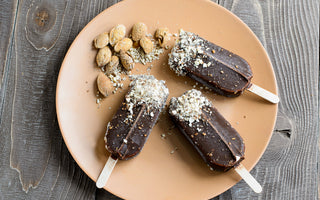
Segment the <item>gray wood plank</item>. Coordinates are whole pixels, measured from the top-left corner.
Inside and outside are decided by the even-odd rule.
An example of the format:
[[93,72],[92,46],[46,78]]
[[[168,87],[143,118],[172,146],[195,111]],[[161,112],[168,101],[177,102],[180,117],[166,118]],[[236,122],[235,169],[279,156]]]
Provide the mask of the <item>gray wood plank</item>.
[[[319,78],[319,1],[272,1],[252,0],[248,1],[242,0],[220,0],[220,4],[230,10],[238,16],[253,30],[267,50],[273,65],[277,79],[281,101],[279,107],[279,114],[276,128],[268,148],[257,166],[253,169],[252,173],[265,188],[260,195],[255,194],[241,181],[231,189],[232,199],[318,199],[318,182],[315,173],[319,171],[317,167],[318,161],[319,107],[319,96],[318,92]],[[231,199],[222,195],[219,199]]]
[[9,14],[1,14],[1,20],[5,21],[4,26],[9,28],[1,30],[1,34],[8,32],[12,21],[16,21],[13,34],[7,39],[9,50],[4,54],[6,63],[1,69],[6,79],[2,79],[1,92],[1,118],[0,130],[1,158],[0,199],[95,199],[95,185],[79,168],[70,155],[62,139],[56,119],[55,106],[55,87],[60,66],[67,49],[80,30],[94,17],[112,2],[98,1],[83,2],[77,1],[45,1],[35,0],[33,1],[19,1],[11,6],[18,8],[7,11],[16,13],[16,20],[8,19]]
[[[11,61],[6,58],[10,57],[11,52],[11,48],[15,23],[17,7],[17,2],[15,1],[11,1],[13,2],[0,2],[0,39],[1,37],[0,44],[0,48],[1,52],[0,57],[0,113],[2,113],[4,108],[3,106],[4,104],[4,98],[5,92],[3,88],[7,83],[8,75],[6,72],[9,70],[10,62]],[[0,119],[0,124],[1,122],[1,117]]]
[[0,27],[0,39],[1,37],[0,44],[0,48],[1,52],[0,57],[0,89],[5,79],[4,75],[5,67],[9,64],[6,61],[7,56],[12,38],[12,34],[14,26],[15,21],[15,17],[17,6],[17,2],[15,1],[6,1],[0,3],[0,20],[1,18]]
[[[72,159],[61,137],[55,115],[54,101],[55,85],[60,65],[68,47],[79,32],[91,19],[103,10],[119,0],[71,1],[49,1],[25,1],[1,2],[0,11],[0,37],[1,35],[0,48],[4,53],[0,54],[0,73],[1,77],[0,88],[0,154],[1,158],[0,165],[0,199],[120,199],[105,191],[96,189],[93,182],[85,175]],[[316,199],[318,194],[317,170],[318,156],[319,111],[319,97],[319,1],[284,1],[240,0],[214,0],[239,16],[255,33],[268,51],[277,76],[281,100],[276,128],[266,152],[252,173],[264,187],[263,194],[256,195],[242,181],[229,190],[214,199]]]

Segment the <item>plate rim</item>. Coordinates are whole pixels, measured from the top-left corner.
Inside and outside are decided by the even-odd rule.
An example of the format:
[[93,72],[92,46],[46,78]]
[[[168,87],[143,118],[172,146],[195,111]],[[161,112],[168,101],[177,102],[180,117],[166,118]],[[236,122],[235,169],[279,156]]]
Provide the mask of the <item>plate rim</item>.
[[[59,94],[61,78],[61,73],[66,65],[66,59],[69,55],[74,46],[85,31],[89,26],[93,23],[102,15],[106,12],[130,1],[141,1],[139,0],[123,0],[116,3],[107,8],[102,11],[88,22],[80,31],[72,42],[67,51],[60,66],[56,87],[55,105],[57,118],[59,129],[63,138],[65,144],[68,150],[72,157],[76,162],[81,169],[92,181],[96,182],[96,178],[92,177],[93,176],[84,169],[74,152],[71,149],[69,145],[66,141],[66,135],[62,128],[60,116],[59,105]],[[237,20],[241,25],[246,27],[253,37],[252,37],[262,49],[266,57],[267,62],[271,67],[271,71],[274,79],[275,87],[275,94],[279,96],[278,84],[274,69],[268,53],[266,49],[262,44],[260,40],[247,24],[231,11],[222,6],[217,3],[213,2],[209,0],[191,0],[194,1],[202,1],[217,7]],[[273,134],[273,130],[268,138],[267,143],[263,150],[255,160],[252,166],[247,168],[249,172],[255,167],[260,160],[262,156],[265,152],[271,140]],[[278,102],[275,107],[275,114],[272,120],[273,122],[272,129],[274,129],[276,122],[279,106]],[[120,198],[124,199],[125,197],[121,194],[108,190],[105,185],[104,189],[114,195]],[[213,198],[225,192],[238,183],[241,179],[238,181],[236,183],[230,186],[226,187],[226,189],[212,198]]]

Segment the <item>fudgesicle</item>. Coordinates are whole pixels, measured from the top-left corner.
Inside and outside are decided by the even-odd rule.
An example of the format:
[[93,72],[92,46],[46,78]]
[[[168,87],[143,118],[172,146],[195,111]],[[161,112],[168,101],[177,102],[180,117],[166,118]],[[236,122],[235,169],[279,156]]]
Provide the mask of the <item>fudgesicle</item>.
[[239,134],[211,103],[208,99],[203,96],[200,91],[194,89],[188,91],[178,98],[173,97],[170,102],[169,113],[175,123],[183,134],[193,146],[208,165],[214,169],[219,170],[226,171],[233,167],[238,165],[244,158],[244,154],[245,146],[243,140]]
[[107,129],[105,136],[105,147],[110,152],[113,159],[125,160],[131,158],[139,153],[142,149],[164,106],[169,93],[168,90],[163,81],[155,79],[153,76],[140,75],[135,77],[133,81],[130,84],[129,92],[126,95],[120,107],[109,123]]
[[251,86],[252,73],[251,68],[247,62],[243,58],[227,50],[204,39],[193,33],[180,30],[179,38],[175,45],[170,52],[168,62],[171,69],[175,71],[178,76],[188,76],[206,86],[221,95],[231,97],[238,96],[247,88]]

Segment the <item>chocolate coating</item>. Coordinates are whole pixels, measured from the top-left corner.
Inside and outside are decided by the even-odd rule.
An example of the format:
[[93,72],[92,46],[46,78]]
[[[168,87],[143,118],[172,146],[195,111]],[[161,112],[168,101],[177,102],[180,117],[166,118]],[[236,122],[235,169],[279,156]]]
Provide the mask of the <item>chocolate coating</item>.
[[[107,150],[111,153],[113,158],[122,160],[131,158],[138,154],[142,149],[149,135],[157,120],[160,113],[160,109],[151,109],[148,113],[145,105],[139,105],[134,107],[133,110],[134,115],[132,116],[132,120],[126,120],[129,113],[127,108],[126,101],[124,101],[121,106],[116,113],[108,126],[108,129],[106,133],[106,146]],[[153,117],[149,114],[152,112],[153,113]]]
[[[183,32],[182,36],[183,38],[178,42],[172,50],[169,60],[170,67],[176,71],[181,70],[178,74],[184,74],[210,88],[218,94],[230,97],[238,96],[247,88],[251,86],[252,73],[251,68],[245,60],[239,56],[225,49],[202,38],[195,34],[187,32]],[[188,43],[192,45],[197,45],[192,55],[186,48],[189,48]],[[189,56],[185,63],[180,62],[182,56]],[[185,54],[186,51],[189,54],[181,56],[181,54]]]
[[193,122],[191,127],[187,121],[178,118],[177,116],[171,115],[171,117],[180,130],[197,151],[203,159],[208,165],[214,169],[219,170],[226,171],[240,163],[244,158],[244,154],[245,146],[241,137],[238,133],[223,116],[219,113],[217,109],[211,106],[204,106],[202,110],[201,118],[197,122]]
[[109,123],[107,129],[105,136],[105,147],[111,154],[113,158],[123,160],[131,158],[138,154],[142,149],[164,106],[169,93],[163,81],[159,81],[152,76],[141,75],[135,77],[133,81],[130,83],[130,87],[120,107]]

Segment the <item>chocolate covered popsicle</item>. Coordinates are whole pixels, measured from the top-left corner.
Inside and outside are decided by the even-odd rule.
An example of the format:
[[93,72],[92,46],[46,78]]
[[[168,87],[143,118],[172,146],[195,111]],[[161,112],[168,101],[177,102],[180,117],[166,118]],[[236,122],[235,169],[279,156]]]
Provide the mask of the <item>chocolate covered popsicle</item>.
[[186,92],[181,96],[177,98],[172,98],[170,102],[169,113],[171,117],[185,137],[186,137],[207,164],[213,169],[226,171],[233,168],[256,193],[260,193],[262,191],[262,187],[240,162],[244,159],[244,154],[245,146],[241,137],[233,127],[230,124],[206,98],[202,95],[200,91],[194,89]]
[[108,124],[105,136],[105,146],[109,153],[111,154],[98,178],[96,185],[99,188],[104,187],[112,171],[118,160],[127,160],[137,155],[141,151],[155,124],[158,119],[160,113],[164,107],[169,93],[164,81],[155,79],[153,76],[139,75],[141,76],[135,76],[129,86],[129,91],[126,95],[119,109]]
[[233,167],[238,165],[244,158],[244,154],[245,146],[241,137],[235,129],[230,124],[206,98],[202,95],[200,91],[194,89],[188,91],[178,98],[172,98],[170,102],[169,114],[180,130],[198,152],[205,162],[214,169],[226,171]]
[[238,96],[246,89],[264,98],[273,103],[277,103],[279,100],[277,96],[251,83],[251,80],[253,76],[251,68],[247,61],[235,54],[219,46],[208,41],[193,33],[180,30],[179,39],[171,51],[168,62],[171,69],[174,70],[177,75],[182,76],[188,76],[206,86],[221,95],[229,97],[234,97]]
[[137,77],[131,82],[129,91],[117,112],[108,125],[105,137],[105,144],[106,148],[111,154],[114,159],[124,160],[131,158],[139,153],[142,149],[165,104],[168,94],[168,90],[163,81],[159,81],[152,76],[144,76],[142,75]]

